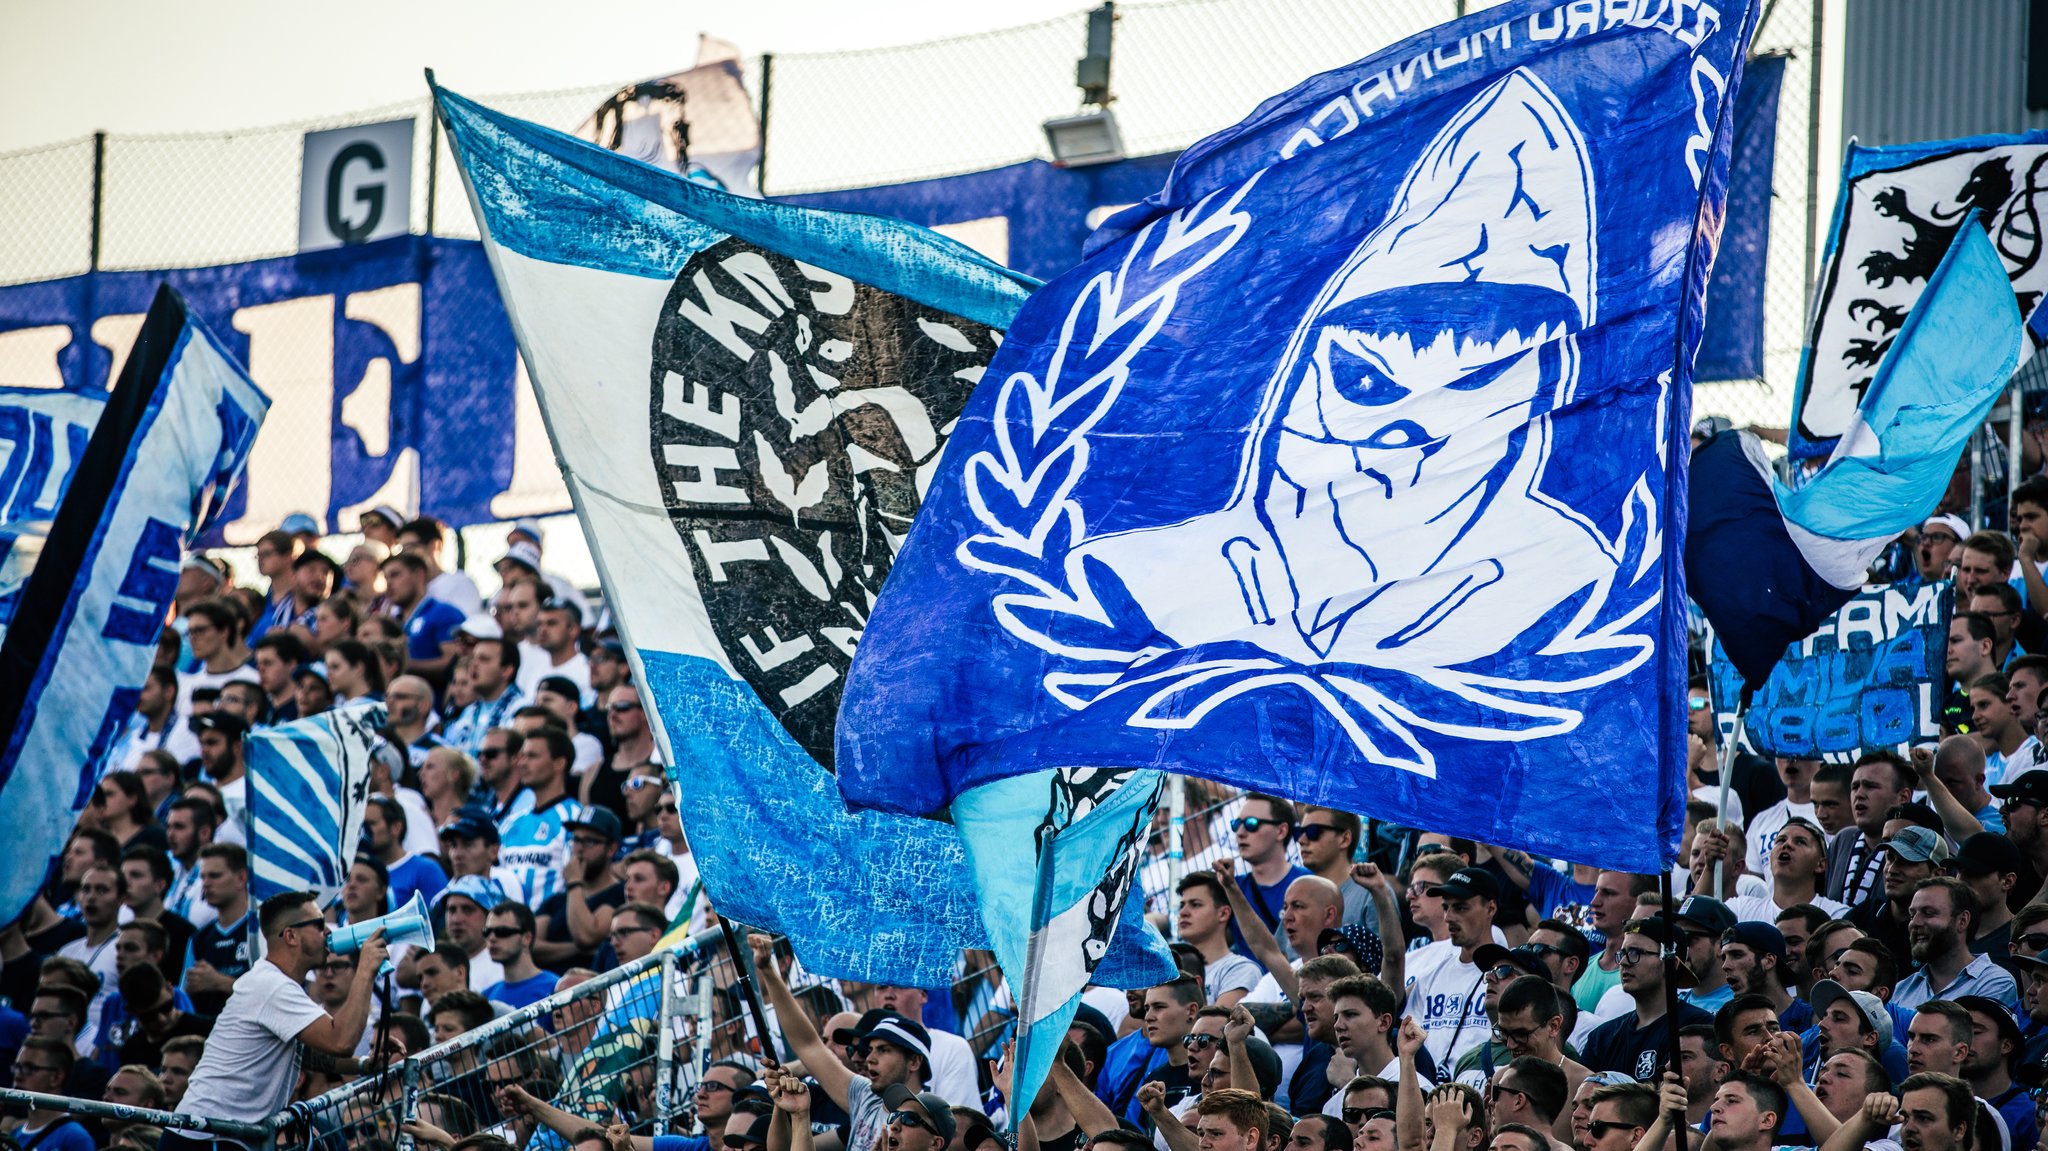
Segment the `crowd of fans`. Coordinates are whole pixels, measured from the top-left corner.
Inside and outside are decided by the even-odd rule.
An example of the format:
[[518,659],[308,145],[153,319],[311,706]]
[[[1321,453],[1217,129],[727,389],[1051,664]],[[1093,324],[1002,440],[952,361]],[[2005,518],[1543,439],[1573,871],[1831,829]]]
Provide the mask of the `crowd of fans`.
[[[1171,858],[1162,811],[1132,894],[1173,941],[1179,977],[1131,992],[1090,987],[1028,1115],[1011,1117],[1013,1005],[986,955],[962,956],[960,984],[938,989],[859,985],[812,976],[776,941],[750,939],[771,1035],[758,1035],[735,1000],[675,1134],[645,1135],[648,1100],[627,1094],[603,1124],[555,1106],[556,1089],[607,1003],[593,996],[442,1062],[408,1132],[424,1144],[497,1151],[551,1130],[576,1151],[993,1151],[1013,1117],[1024,1151],[1661,1151],[1679,1144],[1671,1116],[1722,1151],[1810,1145],[1829,1151],[2027,1151],[2043,1140],[2037,1096],[2048,1090],[2048,719],[2048,592],[2036,563],[2048,545],[2048,482],[2016,497],[2017,540],[1937,515],[1916,536],[1910,580],[1955,580],[1943,739],[1833,764],[1766,758],[1724,744],[1704,678],[1688,690],[1690,804],[1680,863],[1668,877],[1602,870],[1193,781],[1180,858]],[[259,1117],[447,1041],[640,957],[708,912],[636,685],[598,610],[542,567],[538,526],[514,528],[488,608],[467,576],[442,566],[442,525],[379,510],[342,563],[322,554],[314,524],[289,522],[257,544],[258,591],[203,555],[186,561],[156,667],[41,900],[1,936],[0,1076],[27,1090],[208,1115]],[[357,858],[333,907],[292,895],[251,907],[243,743],[249,730],[375,697],[389,710]],[[60,1109],[19,1114],[0,1125],[24,1148],[185,1147],[203,1138],[71,1116]],[[329,951],[330,927],[382,915],[417,896],[430,905],[434,940]],[[334,1146],[380,1146],[399,1132],[365,1127]]]

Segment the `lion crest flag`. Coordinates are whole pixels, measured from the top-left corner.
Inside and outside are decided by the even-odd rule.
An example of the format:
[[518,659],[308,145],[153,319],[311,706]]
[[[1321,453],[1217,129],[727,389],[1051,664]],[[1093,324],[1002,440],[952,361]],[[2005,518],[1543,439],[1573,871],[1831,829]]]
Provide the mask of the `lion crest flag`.
[[850,673],[838,724],[840,788],[854,805],[930,813],[977,785],[1054,765],[1166,768],[1607,867],[1654,873],[1673,857],[1681,820],[1685,600],[1680,562],[1691,373],[1724,198],[1735,91],[1755,19],[1755,4],[1523,2],[1475,13],[1304,83],[1182,154],[1160,193],[1104,223],[1087,261],[1031,297],[962,416]]

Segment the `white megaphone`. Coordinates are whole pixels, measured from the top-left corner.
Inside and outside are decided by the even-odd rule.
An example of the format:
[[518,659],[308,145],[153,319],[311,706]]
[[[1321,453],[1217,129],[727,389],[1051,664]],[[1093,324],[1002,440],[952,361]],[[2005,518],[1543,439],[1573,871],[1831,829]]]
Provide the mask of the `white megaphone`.
[[[385,944],[393,946],[402,942],[420,943],[432,947],[433,935],[428,908],[419,892],[415,891],[411,901],[404,907],[385,915],[335,928],[327,936],[327,947],[331,954],[355,954],[378,929],[383,929]],[[388,958],[380,969],[380,974],[391,972],[394,966]]]

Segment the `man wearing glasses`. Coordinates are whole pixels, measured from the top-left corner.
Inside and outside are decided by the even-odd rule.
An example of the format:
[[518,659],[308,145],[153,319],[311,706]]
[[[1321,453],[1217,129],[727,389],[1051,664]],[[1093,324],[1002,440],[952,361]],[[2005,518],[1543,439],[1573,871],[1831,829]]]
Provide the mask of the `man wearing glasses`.
[[885,1145],[886,1151],[943,1151],[956,1132],[956,1123],[949,1105],[934,1092],[915,1092],[900,1082],[884,1089],[883,1100],[889,1111]]
[[[278,1112],[290,1101],[303,1061],[316,1067],[346,1067],[368,1023],[374,980],[388,953],[381,930],[363,943],[348,994],[340,1009],[332,1016],[314,1003],[305,990],[308,973],[327,959],[326,923],[311,892],[291,892],[267,899],[259,917],[267,952],[237,983],[209,1038],[181,1102],[184,1113],[254,1124]],[[233,1142],[167,1130],[159,1146],[169,1151],[237,1145]]]
[[[1655,1081],[1674,1029],[1696,1024],[1711,1025],[1714,1017],[1703,1009],[1681,1001],[1676,1019],[1666,1016],[1664,969],[1659,957],[1665,924],[1659,919],[1638,919],[1629,921],[1621,930],[1622,945],[1618,954],[1621,988],[1634,1000],[1634,1011],[1603,1023],[1589,1034],[1580,1061],[1592,1071],[1614,1071],[1632,1076],[1641,1084]],[[1645,1090],[1649,1111],[1635,1125],[1643,1128],[1654,1115],[1656,1094]],[[1594,1119],[1600,1119],[1601,1105],[1595,1095]],[[1594,1151],[1618,1145],[1598,1143],[1597,1132]]]
[[1342,924],[1361,924],[1374,934],[1379,934],[1378,913],[1371,891],[1352,876],[1353,860],[1362,830],[1360,816],[1325,807],[1307,806],[1302,809],[1293,833],[1303,867],[1311,873],[1327,880],[1337,887],[1343,901]]
[[[62,1094],[75,1057],[66,1044],[39,1036],[31,1036],[23,1041],[13,1063],[13,1084],[16,1089],[54,1095]],[[87,1129],[63,1111],[34,1108],[22,1120],[9,1122],[9,1131],[18,1147],[32,1147],[36,1151],[93,1151],[97,1144]]]
[[483,991],[486,999],[505,1003],[516,1009],[527,1006],[553,993],[557,975],[540,969],[532,958],[531,950],[535,933],[535,921],[531,910],[523,904],[507,900],[490,909],[485,930],[489,955],[503,970],[502,978]]
[[[1239,860],[1246,870],[1236,875],[1236,883],[1253,912],[1277,936],[1287,889],[1294,881],[1309,874],[1307,869],[1289,861],[1288,847],[1297,818],[1292,802],[1256,792],[1244,797],[1238,817],[1230,821]],[[1229,930],[1233,949],[1242,955],[1256,959],[1235,922]],[[1290,960],[1297,958],[1282,938],[1280,946]]]

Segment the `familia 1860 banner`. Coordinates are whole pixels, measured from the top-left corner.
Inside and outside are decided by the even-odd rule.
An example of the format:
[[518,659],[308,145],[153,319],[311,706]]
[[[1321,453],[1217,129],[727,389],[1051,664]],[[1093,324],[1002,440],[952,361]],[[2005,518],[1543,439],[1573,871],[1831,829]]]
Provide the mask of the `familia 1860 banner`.
[[[1899,747],[1939,739],[1950,604],[1949,582],[1937,583],[1877,586],[1860,592],[1804,640],[1789,647],[1766,683],[1754,696],[1743,718],[1742,745],[1761,754],[1848,763],[1867,750]],[[1713,642],[1712,693],[1718,726],[1725,740],[1734,734],[1742,679],[1717,642]]]

